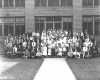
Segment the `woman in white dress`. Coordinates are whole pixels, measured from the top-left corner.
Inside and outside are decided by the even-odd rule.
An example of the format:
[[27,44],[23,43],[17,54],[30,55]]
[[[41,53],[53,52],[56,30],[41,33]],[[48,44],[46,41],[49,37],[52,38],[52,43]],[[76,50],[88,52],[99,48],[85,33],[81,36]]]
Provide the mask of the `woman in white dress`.
[[90,44],[89,38],[84,40],[86,41],[83,43],[83,58],[85,58],[87,52],[88,56],[89,56],[89,52],[91,43]]
[[13,50],[13,54],[16,55],[18,50],[16,45],[14,45]]

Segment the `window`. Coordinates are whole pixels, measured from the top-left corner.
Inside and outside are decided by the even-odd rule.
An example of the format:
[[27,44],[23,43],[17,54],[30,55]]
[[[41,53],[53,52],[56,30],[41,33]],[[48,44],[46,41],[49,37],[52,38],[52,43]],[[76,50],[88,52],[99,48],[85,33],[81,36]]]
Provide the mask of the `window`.
[[83,0],[83,7],[93,7],[93,0]]
[[9,34],[13,34],[14,32],[14,24],[10,23],[4,23],[4,35],[7,36]]
[[35,19],[35,31],[38,32],[42,33],[43,30],[47,30],[46,31],[50,29],[54,29],[59,30],[61,29],[66,30],[70,31],[68,30],[72,31],[72,17],[62,16],[64,17],[60,16],[36,16]]
[[20,24],[17,23],[15,27],[15,34],[21,34],[25,33],[25,24],[22,24],[18,23]]
[[72,6],[73,0],[61,0],[61,6]]
[[100,35],[100,16],[96,16],[95,19],[95,35]]
[[42,32],[45,28],[44,20],[45,21],[46,20],[45,17],[37,16],[35,18],[35,32],[39,32],[42,33]]
[[72,17],[63,17],[63,30],[73,31],[72,30]]
[[42,1],[39,0],[35,0],[35,7],[39,7],[40,6],[40,2]]
[[13,17],[4,17],[3,20],[4,23],[14,23],[15,22],[15,18]]
[[61,21],[62,19],[62,17],[60,16],[54,16],[54,21]]
[[14,17],[5,17],[3,18],[4,28],[4,35],[13,34],[14,32],[14,21],[15,23]]
[[2,8],[2,0],[0,0],[0,8]]
[[0,36],[2,36],[2,24],[0,24]]
[[100,0],[94,0],[94,5],[96,6],[100,6]]
[[23,17],[16,17],[15,20],[16,18],[16,23],[24,23],[25,22],[25,18]]
[[21,34],[25,33],[25,17],[16,17],[15,20],[16,25],[15,28],[15,34]]
[[48,6],[52,7],[53,6],[55,7],[59,6],[59,0],[48,0]]
[[48,22],[47,24],[46,22],[46,30],[53,29],[53,23],[52,22]]
[[53,22],[53,16],[47,16],[46,18],[46,22],[47,21]]
[[89,31],[87,32],[91,35],[93,35],[93,16],[84,16],[83,19],[83,32],[85,31]]
[[61,30],[61,23],[54,23],[54,29],[59,30]]
[[72,6],[73,0],[35,0],[35,7],[46,7],[48,4],[48,7],[62,7],[60,6],[64,7],[68,6]]
[[14,7],[14,0],[4,0],[4,7],[10,8],[8,7]]
[[42,35],[42,31],[46,28],[45,27],[44,23],[35,23],[35,32],[40,32]]
[[[0,17],[0,35],[4,34],[6,36],[9,34],[18,34],[25,33],[25,17],[23,16],[20,16],[16,17]],[[4,32],[4,33],[3,34],[3,32]]]
[[[100,35],[100,16],[84,16],[83,19],[83,31],[87,30],[89,34],[94,35],[92,34],[96,35]],[[93,25],[93,23],[94,23],[94,24]]]
[[18,7],[25,7],[25,0],[15,0],[15,6]]
[[41,6],[44,6],[45,7],[47,3],[47,0],[41,0]]
[[35,7],[45,7],[47,4],[47,0],[35,0]]

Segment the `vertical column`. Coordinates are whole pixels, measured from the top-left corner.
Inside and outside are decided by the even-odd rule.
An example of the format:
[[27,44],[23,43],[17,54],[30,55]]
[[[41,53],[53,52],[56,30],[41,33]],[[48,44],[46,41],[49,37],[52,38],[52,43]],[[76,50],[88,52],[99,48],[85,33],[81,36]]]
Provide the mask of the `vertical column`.
[[73,30],[74,32],[78,32],[82,31],[82,0],[73,0]]
[[2,24],[2,34],[4,37],[4,24]]
[[93,35],[95,35],[95,24],[94,15],[93,18]]
[[34,24],[35,26],[34,19],[34,1],[36,0],[25,0],[25,15],[26,19],[25,17],[26,21],[25,19],[26,25],[26,32],[34,32],[35,31],[35,27]]

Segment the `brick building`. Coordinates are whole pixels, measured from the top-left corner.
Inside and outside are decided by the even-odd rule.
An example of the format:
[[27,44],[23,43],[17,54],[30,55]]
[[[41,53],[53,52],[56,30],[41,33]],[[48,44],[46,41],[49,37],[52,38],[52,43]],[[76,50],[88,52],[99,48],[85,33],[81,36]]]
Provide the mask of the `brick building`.
[[89,34],[94,34],[98,39],[100,35],[100,0],[0,0],[0,35],[3,36],[8,34],[9,33],[13,33],[15,34],[27,32],[34,32],[32,31],[38,32],[42,32],[42,30],[47,30],[53,28],[67,30],[75,31],[79,32],[85,30],[87,30]]

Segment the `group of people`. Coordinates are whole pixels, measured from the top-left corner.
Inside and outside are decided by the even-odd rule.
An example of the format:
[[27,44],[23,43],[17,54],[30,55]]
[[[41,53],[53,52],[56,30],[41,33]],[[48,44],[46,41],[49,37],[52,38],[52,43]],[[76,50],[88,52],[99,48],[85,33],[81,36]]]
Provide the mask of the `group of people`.
[[72,57],[81,58],[81,54],[82,55],[82,59],[83,58],[95,55],[98,53],[98,49],[96,43],[96,42],[93,36],[91,36],[86,32],[82,33],[84,32],[73,32],[73,33],[70,31],[66,31],[51,29],[47,30],[49,31],[43,31],[42,34],[36,33],[27,34],[17,35],[8,35],[5,41],[5,47],[6,45],[5,50],[7,55],[15,55],[13,56],[20,55],[26,57],[32,57],[41,56],[39,57],[44,56],[55,56],[55,57],[59,56],[63,57],[62,56]]
[[98,50],[96,42],[93,36],[91,36],[86,32],[73,32],[73,34],[70,30],[69,32],[67,31],[57,30],[51,29],[46,32],[44,31],[41,36],[41,42],[42,40],[41,45],[41,51],[43,54],[43,55],[47,56],[45,55],[52,56],[63,56],[74,57],[81,58],[82,55],[83,58],[91,56],[98,54]]
[[37,43],[36,45],[37,40],[36,36],[33,35],[33,37],[31,34],[27,33],[20,35],[13,35],[9,34],[5,40],[5,51],[6,55],[15,56],[23,56],[27,57],[34,56],[36,54],[37,50]]

